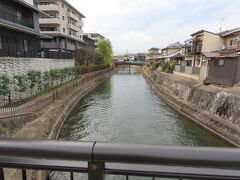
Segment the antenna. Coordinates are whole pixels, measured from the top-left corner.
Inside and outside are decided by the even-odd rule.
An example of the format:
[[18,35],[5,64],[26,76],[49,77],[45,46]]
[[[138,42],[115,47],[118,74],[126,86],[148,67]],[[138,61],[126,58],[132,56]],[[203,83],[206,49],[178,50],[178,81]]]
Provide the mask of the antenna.
[[226,15],[225,17],[221,19],[220,30],[219,28],[221,34],[222,30],[223,24],[225,20],[227,17]]

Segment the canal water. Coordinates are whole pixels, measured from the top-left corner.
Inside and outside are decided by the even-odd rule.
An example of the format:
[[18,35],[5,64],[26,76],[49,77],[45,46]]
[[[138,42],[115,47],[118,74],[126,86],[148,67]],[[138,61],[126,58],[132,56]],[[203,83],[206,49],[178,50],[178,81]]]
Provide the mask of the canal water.
[[[59,139],[79,141],[100,141],[116,143],[121,143],[174,145],[199,146],[220,146],[218,147],[230,146],[227,143],[178,113],[167,105],[156,95],[140,72],[132,70],[130,73],[126,70],[120,70],[109,79],[101,84],[82,99],[78,103],[63,125],[59,135]],[[114,179],[117,177],[112,177],[109,179]],[[56,174],[52,177],[58,177]]]

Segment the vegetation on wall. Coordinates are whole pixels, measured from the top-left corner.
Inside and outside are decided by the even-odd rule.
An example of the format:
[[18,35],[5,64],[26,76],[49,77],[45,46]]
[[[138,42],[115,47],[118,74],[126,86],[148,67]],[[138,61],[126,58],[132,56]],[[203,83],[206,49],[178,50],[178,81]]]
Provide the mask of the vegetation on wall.
[[43,72],[34,70],[28,71],[26,74],[14,76],[15,77],[11,78],[6,75],[0,75],[0,92],[1,102],[5,102],[6,98],[9,105],[13,102],[11,96],[11,95],[16,94],[18,94],[18,100],[14,99],[14,102],[22,101],[22,96],[28,92],[32,95],[34,93],[38,94],[45,90],[45,93],[48,89],[52,89],[53,87],[58,86],[71,80],[77,77],[82,74],[91,72],[107,68],[110,66],[108,65],[98,65],[90,64],[87,66],[79,66],[61,69],[51,69],[53,70]]
[[176,62],[174,61],[167,61],[169,62],[165,62],[163,65],[163,71],[167,73],[173,73],[175,65],[176,65]]

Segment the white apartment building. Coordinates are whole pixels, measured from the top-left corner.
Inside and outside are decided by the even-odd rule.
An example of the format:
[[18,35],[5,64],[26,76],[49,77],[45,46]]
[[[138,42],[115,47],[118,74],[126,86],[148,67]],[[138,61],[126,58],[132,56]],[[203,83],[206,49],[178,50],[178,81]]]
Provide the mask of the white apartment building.
[[85,33],[83,34],[89,38],[93,39],[95,42],[95,49],[97,45],[97,41],[103,39],[105,39],[105,37],[98,33]]
[[74,52],[78,48],[84,47],[83,34],[83,23],[82,19],[86,17],[85,16],[65,0],[35,0],[35,4],[39,7],[38,8],[52,17],[48,18],[40,18],[39,21],[40,29],[40,33],[52,37],[52,39],[41,39],[41,48],[44,49],[57,50],[65,52]]

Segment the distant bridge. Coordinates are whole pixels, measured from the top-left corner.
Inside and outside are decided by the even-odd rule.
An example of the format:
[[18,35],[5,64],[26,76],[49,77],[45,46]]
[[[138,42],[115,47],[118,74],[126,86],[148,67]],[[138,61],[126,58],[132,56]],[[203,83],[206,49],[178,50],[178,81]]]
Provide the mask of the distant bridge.
[[121,65],[129,65],[129,66],[133,65],[138,66],[144,66],[145,64],[145,62],[139,61],[134,61],[136,62],[129,61],[123,62],[115,61],[114,63],[116,66]]

